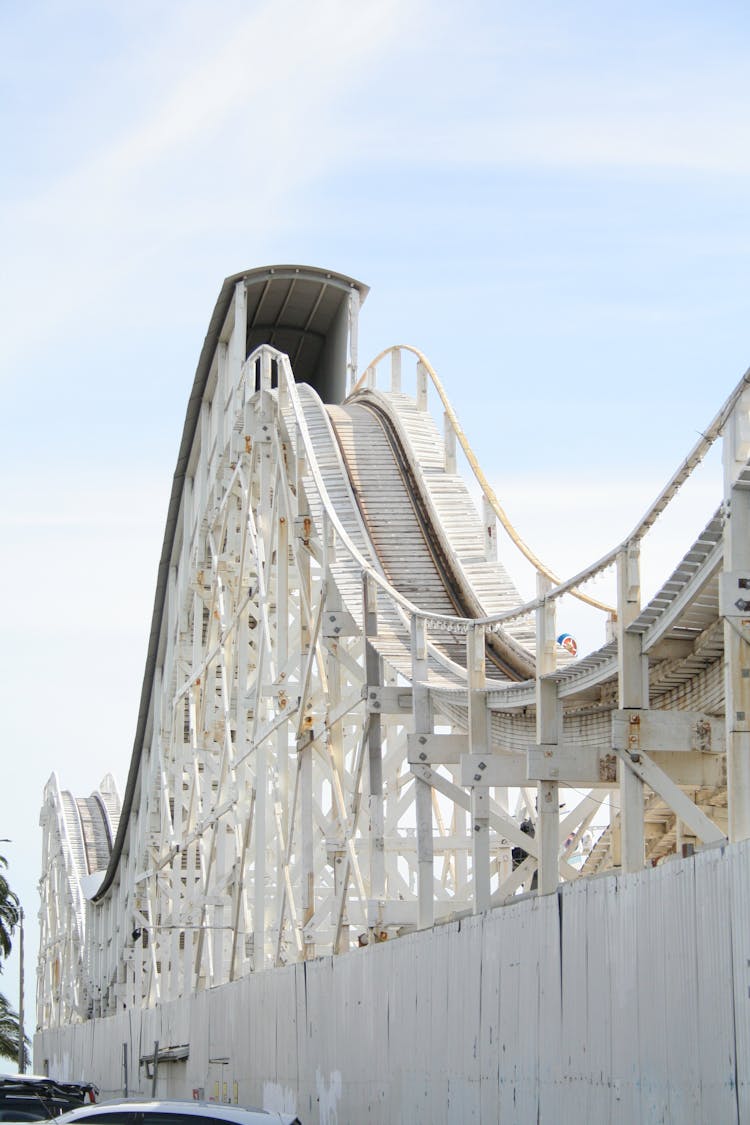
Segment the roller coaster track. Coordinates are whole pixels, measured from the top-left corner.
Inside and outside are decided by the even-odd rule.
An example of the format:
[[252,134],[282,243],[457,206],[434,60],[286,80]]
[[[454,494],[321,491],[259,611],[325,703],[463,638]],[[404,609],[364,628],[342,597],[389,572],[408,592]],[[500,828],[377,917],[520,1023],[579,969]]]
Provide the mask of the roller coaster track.
[[[384,939],[509,902],[520,892],[553,893],[559,882],[607,869],[634,870],[677,853],[750,836],[750,780],[745,775],[748,619],[741,594],[749,561],[748,375],[743,379],[629,536],[591,566],[562,583],[517,534],[481,471],[435,372],[417,349],[399,347],[383,352],[356,383],[356,322],[366,288],[348,278],[300,267],[274,267],[227,279],[211,322],[191,395],[168,517],[133,754],[122,806],[109,776],[91,797],[76,802],[52,777],[45,793],[38,1023],[46,1028],[181,996],[264,969]],[[653,600],[640,605],[639,544],[716,439],[724,440],[725,491],[715,514]],[[605,612],[609,641],[575,660],[557,644],[556,605],[569,592]],[[537,597],[524,603],[498,556],[498,527],[537,570]],[[585,592],[586,583],[609,567],[617,567],[617,605],[611,608]],[[480,487],[480,512],[459,470],[456,451],[461,448]],[[409,362],[414,365],[414,396],[402,389]],[[442,433],[431,412],[431,394],[444,414]]]

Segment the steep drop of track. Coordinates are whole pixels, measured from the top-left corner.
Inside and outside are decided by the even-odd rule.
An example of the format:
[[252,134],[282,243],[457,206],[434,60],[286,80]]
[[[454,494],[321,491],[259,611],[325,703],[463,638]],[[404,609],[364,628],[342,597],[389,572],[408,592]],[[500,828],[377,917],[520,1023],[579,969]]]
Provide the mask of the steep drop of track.
[[[469,617],[483,617],[484,609],[461,576],[446,538],[435,525],[428,502],[412,469],[398,433],[385,411],[372,402],[331,406],[327,408],[361,515],[385,575],[398,591],[429,613]],[[489,633],[486,649],[488,675],[494,679],[526,680],[534,675],[532,658],[509,639]],[[435,641],[450,659],[465,666],[466,650],[464,640],[447,635]]]

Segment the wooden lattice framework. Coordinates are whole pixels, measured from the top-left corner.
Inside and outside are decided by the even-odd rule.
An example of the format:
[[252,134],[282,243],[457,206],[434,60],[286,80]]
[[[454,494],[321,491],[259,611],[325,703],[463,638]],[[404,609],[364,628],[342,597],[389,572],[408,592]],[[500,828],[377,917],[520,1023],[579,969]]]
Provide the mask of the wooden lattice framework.
[[[296,384],[289,357],[264,343],[246,359],[245,281],[239,280],[218,336],[181,493],[143,739],[132,764],[123,822],[105,878],[83,908],[75,878],[94,868],[72,852],[56,781],[47,790],[38,1012],[41,1026],[170,999],[285,963],[389,938],[445,918],[502,904],[521,890],[549,893],[582,871],[569,862],[598,809],[613,793],[620,813],[585,861],[583,872],[610,866],[633,870],[669,851],[750,836],[748,628],[742,596],[748,563],[747,424],[750,402],[744,379],[629,539],[588,570],[561,584],[537,559],[538,598],[473,620],[426,612],[391,586],[371,550],[318,396]],[[726,488],[721,508],[656,600],[640,607],[639,543],[714,439],[724,435]],[[581,662],[559,664],[555,601],[613,564],[618,571],[618,596],[609,645]],[[426,357],[417,352],[417,410],[428,410],[428,386],[435,386],[444,409],[443,472],[456,476],[456,444],[462,445],[482,487],[486,559],[492,561],[501,512]],[[535,614],[536,678],[519,683],[487,681],[484,655],[488,633],[502,633]],[[401,360],[414,350],[396,348],[381,356],[361,380],[369,394],[390,359],[388,394],[401,401]],[[462,664],[446,654],[445,637],[465,648]],[[523,817],[536,821],[533,838],[520,830]],[[446,530],[436,525],[444,550],[453,550]]]

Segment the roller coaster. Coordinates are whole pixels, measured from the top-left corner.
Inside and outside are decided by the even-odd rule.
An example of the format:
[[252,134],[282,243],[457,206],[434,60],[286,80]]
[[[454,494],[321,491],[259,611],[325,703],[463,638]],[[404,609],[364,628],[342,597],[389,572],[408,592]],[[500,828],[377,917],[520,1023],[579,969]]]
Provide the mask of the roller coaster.
[[[130,770],[122,797],[108,774],[90,797],[75,798],[52,776],[44,793],[37,1023],[44,1030],[169,1001],[286,964],[349,951],[505,905],[608,870],[628,872],[750,836],[750,466],[750,376],[745,375],[632,532],[592,565],[561,582],[516,532],[476,460],[438,376],[424,354],[409,346],[391,347],[358,373],[358,317],[368,288],[351,278],[314,268],[276,265],[227,278],[211,320],[192,387],[169,506]],[[709,521],[653,599],[641,605],[641,543],[716,440],[723,441],[724,490]],[[557,607],[563,597],[581,598],[602,615],[603,647],[580,656],[558,642]],[[536,572],[536,596],[523,600],[506,568],[509,551],[517,551]],[[593,578],[615,569],[616,604],[609,606],[591,594]]]

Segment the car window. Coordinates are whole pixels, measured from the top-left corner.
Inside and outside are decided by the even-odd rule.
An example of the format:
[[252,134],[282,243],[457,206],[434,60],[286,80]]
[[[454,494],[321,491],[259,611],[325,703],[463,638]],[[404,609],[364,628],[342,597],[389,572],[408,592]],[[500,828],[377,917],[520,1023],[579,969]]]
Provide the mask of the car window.
[[96,1122],[107,1123],[107,1125],[133,1125],[141,1117],[140,1113],[114,1109],[108,1112],[104,1110],[93,1113],[87,1113],[80,1120],[87,1122]]
[[34,1096],[16,1096],[0,1095],[0,1121],[35,1121],[48,1119],[61,1111],[55,1109],[49,1100]]
[[0,1122],[10,1121],[15,1122],[30,1122],[47,1120],[48,1116],[40,1106],[38,1110],[25,1109],[15,1109],[11,1107],[2,1107],[0,1110]]
[[215,1118],[208,1114],[180,1113],[179,1111],[171,1112],[160,1110],[143,1110],[143,1125],[216,1125],[216,1121],[220,1121],[225,1125],[229,1125],[219,1113]]

